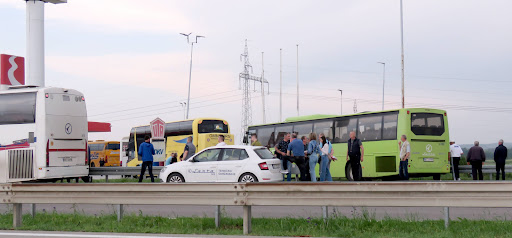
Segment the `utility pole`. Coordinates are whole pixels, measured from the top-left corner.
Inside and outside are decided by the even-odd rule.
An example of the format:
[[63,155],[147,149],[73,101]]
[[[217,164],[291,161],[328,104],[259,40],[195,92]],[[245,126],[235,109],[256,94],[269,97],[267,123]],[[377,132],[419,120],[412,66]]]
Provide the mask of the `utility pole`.
[[279,110],[279,121],[282,122],[282,49],[280,49],[280,86],[279,103],[280,103]]
[[356,100],[355,98],[354,103],[353,109],[354,113],[357,113],[357,98]]
[[402,108],[405,108],[405,91],[404,86],[405,88],[404,71],[404,48],[403,29],[403,0],[400,0],[400,13],[401,33],[401,76],[402,76],[401,81],[402,102]]
[[383,62],[376,62],[383,65],[383,79],[382,94],[382,110],[384,110],[384,106],[385,92],[385,63]]
[[[261,80],[261,87],[262,105],[262,119],[263,124],[266,124],[265,105],[265,99],[264,84],[263,80]],[[264,52],[262,52],[262,74],[261,79],[265,79],[264,78]]]
[[241,132],[242,138],[246,137],[248,130],[248,126],[252,124],[252,110],[251,106],[250,85],[250,81],[259,82],[268,84],[268,81],[261,77],[251,75],[249,71],[253,72],[252,71],[252,67],[249,61],[249,55],[247,43],[247,40],[245,40],[245,45],[244,52],[241,56],[241,59],[244,63],[244,70],[239,75],[239,80],[242,85],[243,89],[242,112],[242,121],[241,126],[242,124]]
[[191,77],[192,71],[193,53],[193,46],[198,43],[198,38],[204,38],[204,36],[196,35],[195,38],[195,43],[194,41],[190,42],[189,38],[192,33],[187,34],[183,33],[179,33],[182,35],[187,37],[187,43],[191,44],[190,63],[189,79],[188,88],[188,94],[186,106],[187,107],[186,114],[186,119],[188,119],[189,115],[190,96],[191,90]]
[[180,102],[181,107],[182,106],[184,114],[184,121],[186,118],[186,110],[185,110],[187,103],[185,102]]
[[297,88],[297,116],[300,116],[299,109],[299,46],[297,43],[296,47],[297,45],[297,65],[296,70],[297,70],[296,74]]
[[340,115],[343,115],[342,107],[343,109],[342,104],[343,106],[342,101],[343,103],[342,98],[342,90],[340,89],[337,90],[340,92]]

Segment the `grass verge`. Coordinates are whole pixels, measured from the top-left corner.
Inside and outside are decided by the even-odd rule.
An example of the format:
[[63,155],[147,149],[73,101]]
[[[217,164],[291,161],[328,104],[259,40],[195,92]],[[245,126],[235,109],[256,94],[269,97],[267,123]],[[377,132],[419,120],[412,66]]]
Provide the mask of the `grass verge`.
[[[444,229],[444,222],[440,220],[410,221],[391,219],[378,220],[363,218],[333,218],[324,223],[322,219],[312,218],[305,219],[297,218],[253,218],[253,235],[273,236],[358,237],[510,237],[512,225],[512,221],[479,221],[463,219],[452,221],[449,229]],[[23,225],[20,230],[69,231],[100,232],[143,233],[189,234],[242,235],[242,218],[223,218],[221,228],[215,227],[213,218],[202,218],[198,217],[188,218],[172,218],[138,215],[126,215],[120,223],[114,215],[89,216],[77,213],[73,214],[39,213],[33,218],[27,214],[23,218]],[[12,229],[12,214],[1,214],[0,219],[0,229]]]

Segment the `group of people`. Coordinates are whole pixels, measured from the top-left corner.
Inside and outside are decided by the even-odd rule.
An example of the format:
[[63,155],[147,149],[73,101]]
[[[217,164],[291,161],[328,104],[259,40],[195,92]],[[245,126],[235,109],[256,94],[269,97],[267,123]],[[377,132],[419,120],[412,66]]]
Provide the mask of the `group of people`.
[[[474,141],[474,146],[470,148],[466,157],[467,164],[472,166],[472,174],[473,180],[483,180],[482,166],[483,166],[486,160],[485,150],[480,146],[478,141]],[[508,149],[503,145],[503,141],[504,140],[500,139],[496,148],[494,152],[494,160],[496,164],[496,180],[499,180],[501,175],[502,180],[505,180],[505,162],[507,158]],[[450,155],[451,155],[453,171],[455,180],[460,180],[459,168],[458,167],[463,152],[460,146],[454,143],[456,142],[451,140],[450,145]]]

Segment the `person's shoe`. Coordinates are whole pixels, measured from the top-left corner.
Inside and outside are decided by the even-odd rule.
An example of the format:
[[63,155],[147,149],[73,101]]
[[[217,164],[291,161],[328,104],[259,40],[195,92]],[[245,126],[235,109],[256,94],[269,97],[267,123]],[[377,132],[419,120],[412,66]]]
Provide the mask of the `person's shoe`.
[[287,174],[290,172],[287,170],[281,170],[280,172],[283,174]]
[[460,181],[462,179],[459,178],[456,180]]

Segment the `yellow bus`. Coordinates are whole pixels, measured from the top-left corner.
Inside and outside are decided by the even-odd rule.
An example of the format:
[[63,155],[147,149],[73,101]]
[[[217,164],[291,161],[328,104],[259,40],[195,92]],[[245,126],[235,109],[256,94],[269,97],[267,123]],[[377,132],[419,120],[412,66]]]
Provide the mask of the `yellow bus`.
[[101,167],[120,166],[120,141],[109,141],[97,140],[92,142],[88,142],[88,149],[89,163],[90,167]]
[[[226,120],[214,118],[198,118],[188,120],[165,123],[165,149],[161,149],[155,148],[155,158],[161,158],[153,160],[155,163],[162,162],[173,153],[177,153],[179,157],[183,152],[189,136],[193,136],[193,143],[196,147],[196,152],[218,144],[218,139],[219,135],[223,135],[225,138],[225,143],[229,145],[234,145],[234,135],[230,133],[230,128],[228,123]],[[142,162],[137,153],[139,145],[144,142],[144,138],[146,135],[151,136],[151,133],[149,125],[142,126],[133,127],[130,132],[127,154],[128,154],[128,161],[127,166],[133,167],[141,164]]]

